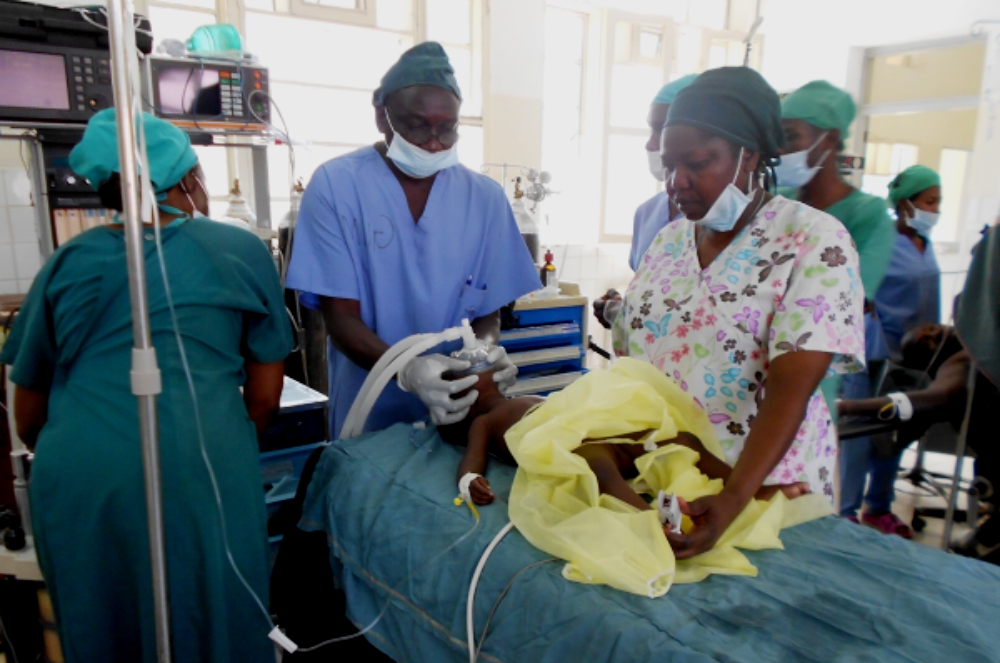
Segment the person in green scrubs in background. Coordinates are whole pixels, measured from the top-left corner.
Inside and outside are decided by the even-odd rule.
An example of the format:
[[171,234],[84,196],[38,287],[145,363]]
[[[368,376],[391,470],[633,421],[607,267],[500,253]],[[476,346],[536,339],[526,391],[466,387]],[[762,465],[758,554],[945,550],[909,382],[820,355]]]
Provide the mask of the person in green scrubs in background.
[[[856,244],[860,260],[860,275],[865,293],[865,323],[868,360],[883,358],[872,356],[872,342],[881,334],[872,304],[890,263],[895,243],[896,231],[884,199],[864,193],[854,188],[841,177],[837,160],[856,114],[856,106],[849,94],[825,81],[812,81],[782,100],[782,124],[787,138],[780,165],[775,168],[779,187],[784,187],[785,195],[832,215],[844,224]],[[843,398],[862,398],[869,392],[870,374],[866,372],[828,378],[820,383],[835,421],[837,416],[835,400],[843,392]],[[860,444],[858,440],[841,440],[841,445]],[[885,526],[892,530],[903,523],[893,522]],[[850,519],[857,521],[856,513],[844,513]]]
[[786,145],[782,152],[781,162],[776,168],[778,185],[788,197],[830,214],[842,222],[856,243],[861,260],[860,270],[868,304],[872,303],[890,262],[895,239],[894,223],[888,212],[884,199],[858,191],[841,177],[837,159],[856,113],[856,106],[848,93],[824,81],[813,81],[784,98],[781,106]]
[[[200,430],[179,353],[152,231],[143,232],[152,337],[162,374],[163,390],[157,399],[165,541],[174,661],[274,663],[269,619],[237,577],[226,556],[227,543],[238,570],[267,607],[269,560],[257,437],[280,404],[284,359],[294,346],[280,281],[268,250],[253,233],[198,217],[208,213],[208,200],[197,159],[186,133],[144,112],[150,174],[159,204],[163,254],[179,327],[200,408]],[[35,452],[31,483],[32,519],[39,562],[52,597],[65,661],[72,663],[157,661],[138,405],[130,386],[132,319],[122,225],[114,224],[89,230],[59,248],[39,272],[0,355],[0,361],[12,366],[18,436]],[[94,116],[70,158],[70,166],[97,188],[105,205],[121,211],[115,113],[111,108]],[[213,467],[226,524],[223,528],[203,451]]]

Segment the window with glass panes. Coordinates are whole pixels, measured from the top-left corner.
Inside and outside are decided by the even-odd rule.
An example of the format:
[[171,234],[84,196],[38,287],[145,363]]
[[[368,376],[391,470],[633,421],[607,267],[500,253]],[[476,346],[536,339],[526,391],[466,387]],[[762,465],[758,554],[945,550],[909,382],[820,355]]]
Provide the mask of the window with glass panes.
[[[560,194],[545,201],[544,213],[554,240],[588,244],[597,241],[630,241],[635,208],[663,188],[650,174],[644,152],[649,133],[646,121],[651,100],[663,83],[713,67],[743,63],[745,32],[730,30],[732,4],[726,0],[617,0],[613,3],[601,3],[608,11],[588,11],[587,5],[563,0],[548,0],[546,12],[545,87],[543,102],[543,167],[552,172]],[[762,37],[755,37],[750,66],[759,68]]]
[[[406,49],[425,40],[440,41],[451,59],[463,95],[460,140],[457,146],[462,163],[477,170],[483,162],[482,95],[482,0],[228,0],[238,8],[230,19],[243,35],[245,49],[257,56],[269,71],[273,106],[271,122],[291,139],[294,156],[294,177],[307,184],[314,171],[325,161],[382,140],[376,129],[372,95],[384,73]],[[172,0],[168,3],[149,0],[146,7],[157,41],[167,38],[186,40],[197,26],[216,22],[216,0]],[[292,185],[288,145],[281,144],[268,147],[268,168],[272,223],[276,225],[288,210]],[[231,179],[224,148],[200,148],[213,200],[224,199]]]
[[[483,159],[482,111],[481,12],[479,0],[369,0],[366,4],[372,24],[345,22],[340,15],[332,14],[330,20],[296,13],[296,4],[280,7],[281,0],[248,0],[244,18],[247,46],[270,70],[272,99],[279,112],[272,112],[272,121],[288,133],[295,155],[295,176],[307,183],[315,170],[326,161],[383,139],[376,128],[372,96],[386,70],[410,47],[424,40],[441,42],[451,59],[463,94],[461,138],[457,146],[462,163],[477,170]],[[288,146],[269,147],[268,156],[273,221],[277,222],[288,210],[290,186]],[[353,4],[344,0],[319,0],[315,6],[349,10]]]

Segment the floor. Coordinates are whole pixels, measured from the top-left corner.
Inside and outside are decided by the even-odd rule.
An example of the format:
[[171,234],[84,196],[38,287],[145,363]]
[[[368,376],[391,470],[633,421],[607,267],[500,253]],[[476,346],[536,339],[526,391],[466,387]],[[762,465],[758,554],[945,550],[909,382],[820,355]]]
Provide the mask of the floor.
[[[909,479],[903,478],[896,481],[896,498],[893,505],[893,512],[908,525],[912,520],[914,509],[918,507],[946,508],[946,499],[934,496],[928,496],[927,491],[913,484]],[[944,520],[935,518],[927,518],[925,529],[921,532],[914,532],[914,541],[927,547],[942,548],[942,536],[944,528]],[[923,467],[930,472],[951,477],[955,469],[955,456],[932,452],[927,452],[924,458]],[[917,459],[914,446],[904,452],[901,464],[901,477],[914,467]],[[970,480],[973,476],[973,459],[965,457],[962,470],[963,479]],[[966,523],[955,523],[952,533],[952,539],[960,536],[970,530]],[[965,509],[966,494],[959,492],[958,508]],[[942,482],[946,485],[950,484],[950,479]]]

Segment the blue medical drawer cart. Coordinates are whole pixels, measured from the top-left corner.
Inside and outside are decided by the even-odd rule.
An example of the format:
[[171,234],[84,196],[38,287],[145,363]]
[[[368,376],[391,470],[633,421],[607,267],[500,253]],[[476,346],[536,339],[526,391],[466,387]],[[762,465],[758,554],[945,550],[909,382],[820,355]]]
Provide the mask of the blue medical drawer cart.
[[[501,332],[499,342],[507,351],[509,357],[519,370],[517,383],[507,392],[508,396],[543,395],[563,388],[581,376],[586,370],[588,299],[577,294],[562,294],[550,299],[524,298],[516,302],[513,313],[514,327]],[[563,293],[576,289],[572,284],[564,284]]]

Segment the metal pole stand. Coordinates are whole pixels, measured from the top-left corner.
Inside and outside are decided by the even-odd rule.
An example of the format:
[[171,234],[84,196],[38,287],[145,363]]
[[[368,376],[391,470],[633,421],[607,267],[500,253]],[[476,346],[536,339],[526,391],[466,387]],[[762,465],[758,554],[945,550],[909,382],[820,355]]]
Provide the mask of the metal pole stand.
[[140,106],[136,102],[138,64],[135,49],[134,15],[131,0],[109,0],[107,9],[117,125],[120,171],[125,218],[124,228],[134,340],[131,377],[132,390],[138,400],[153,589],[157,660],[161,663],[171,662],[169,603],[168,599],[156,402],[156,395],[161,392],[161,378],[151,337],[149,310],[140,210],[140,191],[138,175],[137,118],[141,122]]

